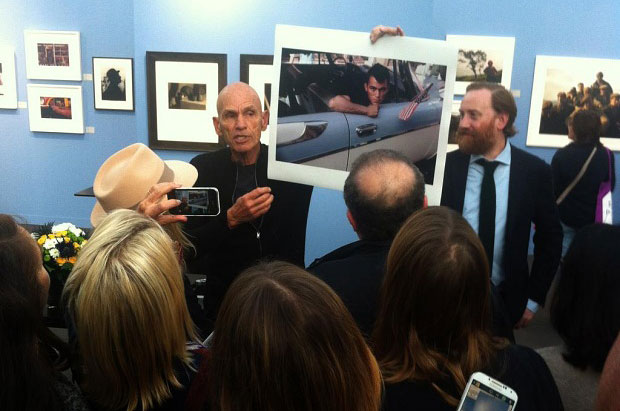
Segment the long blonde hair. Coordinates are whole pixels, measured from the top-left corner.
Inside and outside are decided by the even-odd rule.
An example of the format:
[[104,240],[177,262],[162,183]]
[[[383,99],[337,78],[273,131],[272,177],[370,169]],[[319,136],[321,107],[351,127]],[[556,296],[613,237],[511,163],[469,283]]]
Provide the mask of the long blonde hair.
[[374,349],[386,382],[393,383],[409,380],[429,382],[448,404],[456,407],[458,400],[439,387],[447,383],[461,393],[471,373],[482,370],[491,364],[498,350],[506,346],[506,341],[493,338],[490,332],[490,290],[489,269],[484,249],[477,236],[463,217],[444,207],[431,207],[413,214],[405,223],[394,239],[388,255],[386,275],[381,289],[379,313],[373,335]]
[[185,345],[188,339],[196,340],[196,334],[185,303],[182,277],[171,239],[155,221],[130,210],[117,210],[108,215],[98,226],[88,243],[82,250],[65,287],[63,295],[73,316],[77,330],[80,357],[85,374],[82,388],[93,401],[107,408],[133,410],[140,404],[144,411],[160,403],[171,396],[170,386],[181,387],[173,368],[175,361],[191,362]]

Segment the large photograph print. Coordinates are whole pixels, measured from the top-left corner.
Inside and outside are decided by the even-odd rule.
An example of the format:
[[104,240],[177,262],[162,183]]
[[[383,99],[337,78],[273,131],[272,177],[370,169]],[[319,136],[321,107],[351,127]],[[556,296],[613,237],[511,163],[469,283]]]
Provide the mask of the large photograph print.
[[601,142],[612,150],[620,150],[620,69],[620,60],[584,58],[537,56],[534,77],[528,129],[527,146],[562,147],[570,143],[568,136],[567,118],[574,112],[583,109],[593,110],[600,115],[602,126]]
[[392,149],[403,153],[417,165],[424,174],[429,200],[437,205],[440,196],[450,115],[451,99],[443,97],[452,95],[455,50],[444,42],[409,38],[386,38],[371,47],[367,33],[359,33],[286,26],[276,28],[276,53],[274,63],[277,79],[272,95],[271,123],[278,123],[271,133],[269,176],[276,178],[341,190],[352,164],[363,153],[379,149]]

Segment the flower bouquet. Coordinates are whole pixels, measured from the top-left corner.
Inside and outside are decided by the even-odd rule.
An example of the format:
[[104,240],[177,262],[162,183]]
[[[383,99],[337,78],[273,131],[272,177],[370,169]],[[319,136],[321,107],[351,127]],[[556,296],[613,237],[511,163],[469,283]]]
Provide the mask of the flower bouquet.
[[86,234],[83,230],[70,223],[64,223],[56,225],[49,223],[41,226],[37,232],[31,234],[41,248],[43,261],[43,265],[50,275],[50,287],[48,301],[48,317],[53,316],[63,316],[59,307],[59,302],[63,287],[76,261],[76,257],[83,246],[87,243]]

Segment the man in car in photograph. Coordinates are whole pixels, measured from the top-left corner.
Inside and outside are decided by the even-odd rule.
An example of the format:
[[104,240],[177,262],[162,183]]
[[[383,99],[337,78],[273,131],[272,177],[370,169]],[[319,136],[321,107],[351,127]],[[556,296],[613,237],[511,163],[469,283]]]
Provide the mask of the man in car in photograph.
[[376,62],[370,69],[367,74],[367,80],[363,85],[363,90],[353,88],[348,94],[340,94],[330,99],[328,105],[331,110],[341,112],[366,115],[370,117],[377,117],[379,110],[380,104],[384,102],[389,92],[389,82],[390,74],[388,68]]

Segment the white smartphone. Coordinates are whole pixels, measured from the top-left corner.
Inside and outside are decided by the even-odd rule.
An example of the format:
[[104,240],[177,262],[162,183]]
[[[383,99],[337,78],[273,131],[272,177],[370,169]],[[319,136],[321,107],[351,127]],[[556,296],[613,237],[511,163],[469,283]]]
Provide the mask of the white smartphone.
[[477,372],[472,374],[461,398],[457,411],[512,411],[515,409],[518,397],[516,393],[513,389],[481,372]]
[[182,187],[173,190],[167,195],[169,199],[177,199],[181,201],[180,205],[169,210],[170,213],[175,215],[196,216],[217,216],[220,212],[219,190],[214,187]]

